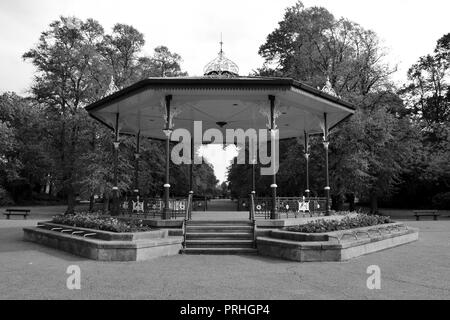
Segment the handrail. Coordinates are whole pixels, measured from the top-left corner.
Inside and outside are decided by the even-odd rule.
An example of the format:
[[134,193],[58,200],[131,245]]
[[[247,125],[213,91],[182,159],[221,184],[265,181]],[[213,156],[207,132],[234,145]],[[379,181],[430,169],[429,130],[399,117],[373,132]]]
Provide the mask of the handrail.
[[185,216],[185,220],[191,220],[192,205],[193,195],[194,194],[190,193],[189,192],[188,199],[186,206]]
[[254,192],[250,193],[250,198],[249,215],[249,220],[255,220],[255,205]]
[[255,216],[255,194],[252,192],[250,195],[250,206],[249,210],[250,214],[250,220],[252,221],[253,225],[253,247],[256,248],[257,229],[256,221]]
[[187,220],[185,220],[187,219],[183,220],[182,226],[183,238],[183,243],[182,245],[184,250],[186,247],[186,224]]
[[256,248],[257,232],[257,228],[256,219],[254,219],[253,222],[253,240],[254,248]]
[[190,192],[187,199],[187,202],[185,210],[185,219],[184,219],[182,224],[183,240],[183,247],[185,250],[186,246],[186,237],[187,221],[191,220],[191,214],[193,194]]

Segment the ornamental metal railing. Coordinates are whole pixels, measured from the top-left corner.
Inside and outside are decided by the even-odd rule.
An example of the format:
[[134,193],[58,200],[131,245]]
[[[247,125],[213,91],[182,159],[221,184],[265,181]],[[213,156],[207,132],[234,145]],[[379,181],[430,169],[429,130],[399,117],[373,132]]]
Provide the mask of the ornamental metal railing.
[[[276,197],[276,212],[280,218],[291,218],[310,217],[323,215],[326,211],[326,198],[316,197]],[[255,217],[258,218],[270,219],[273,198],[266,198],[255,198]]]
[[[135,216],[145,218],[158,218],[163,219],[165,203],[164,199],[158,198],[154,198],[138,197],[140,198],[122,199],[120,202],[120,211],[122,215]],[[169,201],[169,218],[174,219],[185,216],[188,203],[188,198],[171,198]]]

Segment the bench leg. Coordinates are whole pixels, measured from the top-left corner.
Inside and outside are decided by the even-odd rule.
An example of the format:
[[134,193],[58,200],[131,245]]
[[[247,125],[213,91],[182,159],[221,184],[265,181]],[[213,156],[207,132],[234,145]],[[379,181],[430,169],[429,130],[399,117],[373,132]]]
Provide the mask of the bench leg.
[[436,221],[438,220],[436,214],[434,217],[435,222]]
[[419,221],[419,216],[416,216],[416,221]]

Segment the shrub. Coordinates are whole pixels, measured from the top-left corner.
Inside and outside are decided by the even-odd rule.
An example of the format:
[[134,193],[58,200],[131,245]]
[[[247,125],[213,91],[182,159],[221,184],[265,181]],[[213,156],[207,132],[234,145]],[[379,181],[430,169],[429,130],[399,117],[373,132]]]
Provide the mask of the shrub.
[[365,227],[389,223],[393,221],[389,218],[391,217],[374,215],[359,214],[354,216],[347,216],[339,220],[335,219],[331,220],[322,219],[309,222],[303,225],[294,226],[285,228],[285,230],[289,231],[305,233],[322,233],[343,230]]
[[14,205],[14,202],[9,193],[1,186],[0,187],[0,206],[7,206]]
[[152,229],[147,226],[143,225],[142,220],[138,220],[122,221],[116,218],[112,217],[102,216],[98,213],[79,213],[72,215],[61,215],[53,217],[52,222],[69,226],[93,229],[120,233],[139,232],[148,231]]
[[435,195],[432,199],[432,203],[434,208],[443,210],[450,209],[450,192],[446,192],[444,193],[440,193]]

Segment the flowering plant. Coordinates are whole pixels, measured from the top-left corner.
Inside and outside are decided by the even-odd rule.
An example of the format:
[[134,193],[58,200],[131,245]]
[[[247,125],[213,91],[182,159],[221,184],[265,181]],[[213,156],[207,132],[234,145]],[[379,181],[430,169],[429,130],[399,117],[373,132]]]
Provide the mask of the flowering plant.
[[365,227],[383,224],[392,223],[393,221],[387,216],[372,215],[360,214],[351,216],[347,216],[341,219],[328,219],[330,220],[323,219],[311,221],[303,225],[292,226],[290,227],[286,227],[285,230],[290,231],[304,233],[322,233],[343,230]]
[[60,215],[53,217],[52,222],[54,223],[77,227],[108,231],[120,233],[148,231],[152,229],[144,224],[142,220],[134,220],[126,221],[120,220],[114,217],[106,216],[102,216],[98,213],[79,213],[72,215]]

